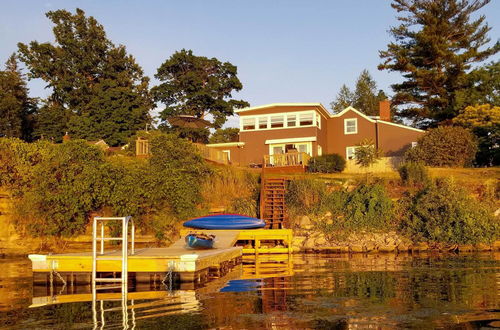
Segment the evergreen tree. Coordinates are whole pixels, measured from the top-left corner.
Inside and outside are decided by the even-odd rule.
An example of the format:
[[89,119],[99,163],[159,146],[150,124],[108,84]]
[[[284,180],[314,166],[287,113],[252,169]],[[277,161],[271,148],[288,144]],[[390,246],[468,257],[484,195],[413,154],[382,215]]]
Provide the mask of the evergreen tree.
[[379,101],[387,99],[386,94],[381,90],[377,91],[377,85],[370,74],[368,70],[364,69],[360,74],[356,82],[354,93],[344,84],[341,88],[335,100],[330,105],[334,113],[340,112],[349,106],[352,106],[363,113],[370,116],[377,116],[379,113]]
[[18,67],[15,55],[11,55],[6,63],[5,71],[0,71],[0,136],[14,137],[21,138],[25,140],[31,140],[33,125],[33,117],[36,110],[36,101],[28,96],[28,90],[26,83],[22,74]]
[[353,105],[354,101],[354,96],[353,92],[349,89],[349,87],[344,84],[343,84],[339,92],[336,97],[335,101],[331,102],[330,105],[334,113],[338,113],[345,109],[346,108]]
[[242,90],[242,84],[237,76],[237,67],[228,62],[221,63],[218,59],[192,55],[192,51],[184,49],[175,53],[159,67],[155,76],[162,83],[152,89],[156,101],[163,103],[166,107],[160,114],[160,119],[164,121],[172,116],[183,115],[190,115],[202,118],[209,114],[213,119],[213,127],[220,128],[225,122],[227,117],[233,115],[234,108],[240,108],[250,105],[245,101],[232,99],[232,92]]
[[485,17],[481,16],[475,20],[471,20],[471,15],[487,4],[490,0],[433,0],[396,0],[390,5],[399,13],[403,13],[397,18],[402,24],[389,30],[395,40],[388,45],[387,50],[381,51],[380,56],[384,62],[379,65],[379,69],[400,72],[404,78],[403,82],[392,85],[394,93],[393,104],[400,105],[399,115],[411,119],[421,127],[432,126],[444,120],[450,119],[457,115],[462,105],[457,100],[457,96],[469,87],[471,65],[485,60],[500,49],[498,41],[494,46],[486,47],[490,40],[487,35],[491,28],[485,22]]
[[358,110],[366,114],[366,115],[375,116],[379,114],[379,101],[377,93],[377,85],[368,71],[369,70],[364,69],[361,73],[357,80],[354,95],[354,102],[353,106]]
[[45,103],[41,120],[36,131],[48,138],[60,139],[65,131],[69,131],[72,136],[92,140],[103,138],[110,146],[126,142],[127,138],[150,122],[149,112],[153,105],[148,90],[148,78],[143,75],[143,71],[132,56],[127,53],[124,46],[116,46],[107,38],[103,27],[92,17],[86,17],[83,10],[77,9],[75,15],[65,10],[50,11],[46,15],[54,24],[53,32],[55,37],[55,44],[32,41],[29,45],[18,43],[20,57],[30,70],[29,78],[42,78],[53,92]]
[[472,106],[480,104],[489,104],[495,106],[500,106],[500,61],[496,61],[477,68],[472,71],[469,76],[469,84],[468,88],[457,92],[456,99],[457,107],[460,112],[468,106]]

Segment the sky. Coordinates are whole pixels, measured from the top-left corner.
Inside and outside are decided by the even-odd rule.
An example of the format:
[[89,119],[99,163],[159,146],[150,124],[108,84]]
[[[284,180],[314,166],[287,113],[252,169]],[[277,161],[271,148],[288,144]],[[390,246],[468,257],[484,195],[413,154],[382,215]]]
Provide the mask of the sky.
[[[247,100],[252,106],[282,102],[319,102],[328,107],[342,85],[354,86],[357,77],[363,69],[368,69],[380,88],[391,96],[390,85],[401,80],[400,74],[376,70],[380,60],[378,54],[392,39],[388,32],[389,28],[398,24],[395,11],[390,6],[390,0],[257,0],[247,1],[237,0],[159,1],[75,0],[58,1],[52,0],[1,0],[0,5],[0,63],[4,63],[12,52],[16,51],[18,42],[27,43],[34,40],[41,42],[53,42],[52,23],[43,15],[50,10],[64,9],[74,12],[75,8],[82,8],[88,16],[94,16],[104,27],[108,37],[116,44],[124,44],[151,79],[151,86],[159,83],[153,77],[158,67],[177,50],[191,49],[195,55],[211,57],[230,62],[238,67],[238,76],[243,84],[243,90],[233,95],[236,99]],[[500,0],[493,0],[477,13],[486,15],[486,20],[492,28],[489,35],[492,40],[498,40],[500,35]],[[46,97],[49,93],[42,81],[34,80],[29,82],[31,96]],[[237,126],[237,119],[232,116],[224,126]]]

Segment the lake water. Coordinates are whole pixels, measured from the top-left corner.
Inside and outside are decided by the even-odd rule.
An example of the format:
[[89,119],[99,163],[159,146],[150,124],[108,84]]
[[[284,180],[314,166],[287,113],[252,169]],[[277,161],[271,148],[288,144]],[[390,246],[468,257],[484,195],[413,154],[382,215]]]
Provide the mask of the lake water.
[[109,328],[196,329],[216,328],[229,329],[396,329],[404,328],[423,329],[443,328],[448,329],[472,329],[500,327],[500,253],[489,253],[458,255],[430,253],[415,255],[296,255],[291,259],[274,260],[264,257],[257,260],[247,260],[224,277],[215,279],[196,289],[189,285],[170,287],[159,282],[129,292],[125,306],[119,298],[119,293],[101,295],[105,300],[92,303],[88,286],[53,288],[33,286],[30,261],[24,258],[12,258],[0,259],[0,328],[27,329],[39,328],[44,329],[77,329],[99,327]]

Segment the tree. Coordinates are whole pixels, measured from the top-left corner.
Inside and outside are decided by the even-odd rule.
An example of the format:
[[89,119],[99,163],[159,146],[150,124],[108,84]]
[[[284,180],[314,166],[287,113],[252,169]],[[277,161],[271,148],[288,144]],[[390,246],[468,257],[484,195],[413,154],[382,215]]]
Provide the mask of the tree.
[[21,138],[25,140],[31,140],[33,125],[33,117],[36,110],[36,100],[28,97],[28,89],[24,77],[18,67],[15,55],[11,55],[6,63],[5,71],[0,71],[0,136],[14,137]]
[[418,162],[423,162],[426,166],[443,167],[463,167],[472,165],[477,151],[477,143],[475,137],[469,130],[462,127],[454,126],[440,126],[436,128],[430,129],[418,139],[417,146],[410,149],[404,154],[407,161]]
[[469,75],[469,83],[468,88],[457,92],[456,100],[457,104],[456,107],[461,111],[468,106],[472,106],[480,104],[489,104],[495,106],[500,106],[500,61],[495,61],[474,69]]
[[353,105],[354,101],[354,96],[353,92],[349,89],[349,87],[344,84],[343,84],[339,92],[336,97],[335,101],[331,102],[330,105],[334,113],[338,113],[345,109],[346,108]]
[[75,15],[65,10],[50,11],[46,15],[55,25],[53,29],[56,44],[32,42],[28,45],[22,43],[18,44],[20,58],[30,70],[29,77],[43,79],[52,92],[45,103],[44,120],[39,123],[37,131],[47,137],[60,140],[65,131],[69,131],[74,137],[92,140],[102,138],[112,145],[124,143],[127,137],[150,122],[149,112],[153,105],[148,88],[148,78],[144,76],[141,68],[127,52],[124,46],[115,46],[107,37],[103,27],[92,17],[86,17],[83,10],[77,9]]
[[488,104],[472,106],[465,108],[463,112],[453,119],[453,124],[470,129],[474,134],[478,141],[478,152],[476,155],[476,163],[479,165],[493,166],[500,165],[500,106],[492,106]]
[[375,164],[381,158],[383,154],[382,150],[377,148],[374,143],[371,139],[363,139],[357,146],[355,150],[355,158],[356,164],[364,168],[367,168]]
[[370,74],[368,70],[364,69],[360,74],[356,82],[354,93],[344,84],[341,88],[335,100],[330,104],[333,111],[336,113],[340,112],[349,106],[352,106],[358,110],[370,116],[375,116],[379,114],[379,102],[388,98],[382,90],[377,91],[377,85]]
[[250,105],[245,101],[232,99],[232,92],[242,90],[242,84],[237,76],[237,67],[228,62],[221,63],[218,59],[199,56],[195,56],[191,50],[183,50],[176,52],[159,67],[155,76],[162,83],[152,89],[155,100],[164,104],[165,108],[160,114],[160,119],[166,121],[170,116],[185,115],[191,115],[202,119],[209,114],[213,117],[213,126],[218,129],[225,123],[227,116],[233,115],[234,108],[241,108]]
[[210,137],[209,142],[212,143],[219,143],[236,142],[238,141],[239,133],[239,129],[237,128],[226,128],[224,129],[217,129]]
[[433,1],[423,0],[396,0],[390,5],[399,13],[403,14],[397,17],[401,24],[390,29],[391,35],[395,38],[394,42],[389,43],[387,49],[379,52],[383,63],[379,64],[379,69],[400,72],[404,78],[403,82],[392,85],[394,93],[393,104],[405,106],[399,108],[399,115],[412,120],[421,127],[433,126],[442,121],[450,119],[457,115],[459,110],[457,97],[461,92],[469,87],[469,81],[472,64],[484,61],[500,49],[500,42],[491,47],[485,47],[490,41],[487,35],[491,29],[485,22],[484,16],[471,20],[473,14],[487,4],[490,0],[437,0]]

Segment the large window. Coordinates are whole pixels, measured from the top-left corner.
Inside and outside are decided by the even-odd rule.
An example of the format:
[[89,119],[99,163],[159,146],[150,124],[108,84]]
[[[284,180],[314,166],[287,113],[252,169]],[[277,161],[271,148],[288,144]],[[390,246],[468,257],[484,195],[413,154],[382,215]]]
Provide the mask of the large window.
[[300,114],[299,119],[300,117],[300,126],[304,126],[313,125],[313,121],[314,113],[310,112],[312,113],[304,113]]
[[275,116],[271,116],[270,118],[271,128],[279,128],[284,127],[284,116],[282,115],[279,115]]
[[268,127],[268,117],[266,116],[262,117],[259,117],[258,122],[258,128],[261,129],[267,129]]
[[351,118],[353,119],[344,119],[344,134],[357,134],[357,119],[355,118]]
[[248,116],[240,117],[240,128],[242,131],[251,130],[260,130],[288,128],[317,126],[317,127],[321,128],[321,119],[319,114],[313,110],[288,113],[281,113],[265,115]]
[[249,117],[251,118],[243,118],[242,121],[243,130],[251,130],[255,129],[255,118],[253,117]]

